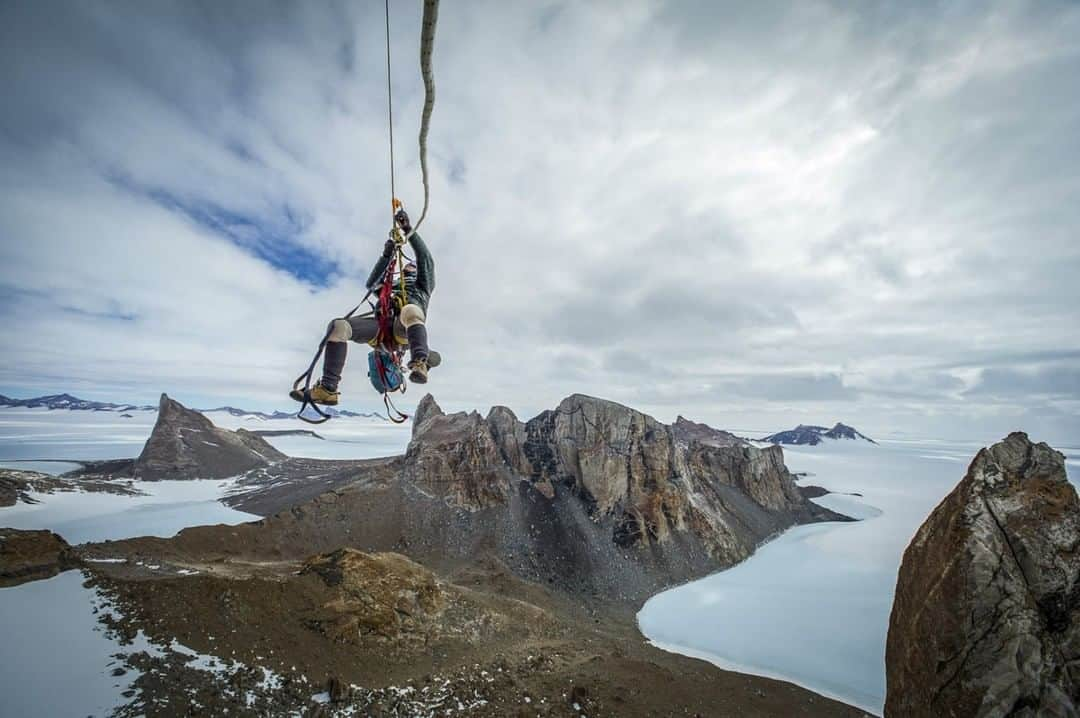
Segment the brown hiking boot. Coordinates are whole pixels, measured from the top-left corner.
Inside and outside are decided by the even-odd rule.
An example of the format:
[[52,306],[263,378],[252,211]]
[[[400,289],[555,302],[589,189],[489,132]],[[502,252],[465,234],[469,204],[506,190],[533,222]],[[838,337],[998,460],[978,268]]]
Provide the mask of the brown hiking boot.
[[426,358],[412,360],[408,365],[409,370],[410,368],[409,380],[414,383],[419,384],[425,384],[428,380],[428,364]]
[[310,389],[310,396],[312,401],[317,404],[330,406],[334,406],[338,404],[340,396],[340,392],[336,391],[330,391],[323,387],[320,381],[315,386]]

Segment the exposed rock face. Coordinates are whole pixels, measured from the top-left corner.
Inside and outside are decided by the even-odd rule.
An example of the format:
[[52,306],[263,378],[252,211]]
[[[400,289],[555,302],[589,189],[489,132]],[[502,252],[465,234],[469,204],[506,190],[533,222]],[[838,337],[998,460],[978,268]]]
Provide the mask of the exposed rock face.
[[[594,594],[632,603],[665,586],[705,574],[744,559],[763,541],[794,523],[844,518],[805,500],[796,489],[779,447],[760,449],[747,445],[717,445],[713,433],[704,444],[639,412],[611,402],[575,395],[524,424],[506,407],[494,407],[485,419],[475,412],[445,414],[429,396],[420,402],[407,455],[356,470],[351,483],[297,507],[273,517],[235,545],[253,541],[279,555],[291,555],[293,545],[304,540],[312,550],[331,550],[345,543],[368,550],[401,552],[433,569],[455,569],[485,555],[496,559],[520,577],[576,593]],[[261,506],[269,508],[280,487],[263,494]],[[183,534],[184,541],[205,545],[194,530]]]
[[488,423],[476,412],[445,415],[429,395],[421,403],[416,415],[419,420],[413,427],[413,438],[408,447],[404,475],[410,482],[444,499],[448,506],[474,511],[506,503],[511,486],[509,469],[504,462],[498,445]]
[[51,531],[43,530],[26,531],[11,529],[0,529],[0,587],[9,587],[25,582],[51,577],[64,570],[78,566],[80,562],[64,539]]
[[979,452],[962,481],[929,516],[905,551],[889,628],[886,657],[888,688],[885,710],[886,716],[1080,716],[1080,502],[1073,486],[1067,481],[1063,456],[1043,443],[1033,444],[1024,433],[1013,433],[1001,442]]
[[366,636],[383,640],[398,640],[409,638],[422,642],[433,629],[436,621],[446,608],[447,596],[433,574],[422,566],[399,554],[389,553],[368,554],[351,549],[341,549],[331,554],[313,557],[304,566],[301,575],[314,574],[332,591],[331,597],[322,604],[320,615],[311,622],[331,640],[358,643]]
[[[176,555],[205,556],[209,550],[225,556],[299,558],[345,546],[402,553],[432,569],[453,572],[482,560],[495,561],[518,577],[567,592],[632,604],[670,584],[704,575],[744,559],[761,543],[794,523],[845,518],[803,499],[786,468],[780,447],[760,449],[747,445],[719,445],[710,431],[705,444],[626,406],[576,394],[524,424],[506,407],[494,407],[486,418],[475,412],[446,414],[427,396],[416,411],[412,438],[405,456],[359,462],[332,472],[324,467],[302,468],[297,458],[248,473],[242,481],[251,491],[229,503],[270,517],[259,523],[230,528],[226,546],[212,530],[186,529],[167,548]],[[299,469],[324,478],[296,481]]]
[[675,435],[678,440],[687,444],[693,441],[703,444],[715,446],[740,446],[749,443],[741,438],[729,432],[716,429],[704,424],[691,421],[680,415],[672,426]]
[[146,480],[175,479],[209,479],[231,477],[287,458],[263,439],[242,429],[235,432],[215,427],[209,419],[162,394],[159,406],[157,421],[151,435],[134,465],[134,476]]

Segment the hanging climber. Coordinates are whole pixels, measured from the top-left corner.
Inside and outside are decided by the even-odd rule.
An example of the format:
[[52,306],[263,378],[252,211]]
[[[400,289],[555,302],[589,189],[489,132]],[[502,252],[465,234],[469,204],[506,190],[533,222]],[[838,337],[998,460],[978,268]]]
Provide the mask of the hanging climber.
[[[413,229],[406,211],[401,207],[394,216],[395,223],[415,252],[415,263],[407,262],[402,269],[403,278],[394,278],[395,289],[404,284],[404,297],[400,291],[395,291],[393,331],[395,342],[409,347],[409,380],[420,385],[428,381],[428,370],[439,365],[441,358],[437,351],[429,351],[427,332],[425,324],[429,300],[435,286],[434,262],[425,243]],[[322,377],[310,391],[311,401],[325,405],[338,405],[340,395],[338,388],[347,357],[347,342],[374,343],[379,335],[379,317],[371,315],[332,320],[328,328]],[[397,249],[395,242],[388,238],[381,257],[373,268],[366,283],[368,289],[377,293],[383,282],[386,270]]]

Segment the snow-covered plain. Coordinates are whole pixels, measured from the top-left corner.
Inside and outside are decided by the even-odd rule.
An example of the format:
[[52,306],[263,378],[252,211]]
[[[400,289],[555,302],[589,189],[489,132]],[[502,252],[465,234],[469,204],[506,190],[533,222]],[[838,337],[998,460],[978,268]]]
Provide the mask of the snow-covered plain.
[[[889,618],[902,552],[924,519],[963,477],[980,444],[938,441],[883,442],[879,445],[841,440],[810,447],[784,447],[786,465],[794,472],[810,472],[799,484],[822,486],[834,492],[861,492],[862,497],[833,494],[816,499],[817,503],[864,520],[857,523],[828,523],[793,528],[736,567],[659,594],[646,603],[637,617],[642,631],[657,647],[701,658],[722,667],[791,681],[880,715],[884,704],[885,684],[884,650]],[[1070,480],[1077,482],[1075,466],[1069,466]],[[1061,449],[1067,456],[1076,456],[1076,449]]]
[[[55,473],[71,470],[72,465],[52,464],[53,460],[93,460],[137,457],[156,422],[157,412],[138,410],[127,412],[87,411],[13,408],[0,408],[0,466]],[[265,437],[267,441],[286,454],[314,458],[356,459],[377,457],[403,453],[410,437],[410,425],[396,425],[384,420],[360,417],[338,417],[316,427],[296,419],[267,420],[255,415],[234,416],[224,410],[205,413],[214,424],[223,428],[274,431],[303,430],[315,431],[322,439],[304,436]]]

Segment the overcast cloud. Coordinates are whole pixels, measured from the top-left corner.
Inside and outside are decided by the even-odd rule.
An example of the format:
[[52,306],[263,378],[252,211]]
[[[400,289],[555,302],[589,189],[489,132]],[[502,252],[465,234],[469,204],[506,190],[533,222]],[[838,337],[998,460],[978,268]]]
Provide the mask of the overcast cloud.
[[[677,413],[724,427],[767,430],[843,420],[870,434],[937,434],[990,440],[1015,427],[1057,442],[1080,440],[1080,242],[1080,7],[1075,3],[722,3],[702,2],[444,2],[434,57],[438,94],[430,141],[433,204],[422,231],[439,266],[429,325],[432,342],[446,357],[429,387],[447,409],[508,405],[525,418],[576,391],[614,399],[671,421]],[[0,8],[0,392],[20,396],[67,390],[90,398],[151,402],[163,390],[185,401],[278,409],[330,318],[350,309],[386,234],[389,197],[382,2],[116,2],[12,2]],[[423,98],[417,63],[421,2],[391,2],[399,192],[416,216],[422,200],[415,140]],[[355,347],[342,389],[350,409],[373,410],[381,404],[367,385],[361,347]],[[422,394],[414,386],[402,404],[411,406]]]

